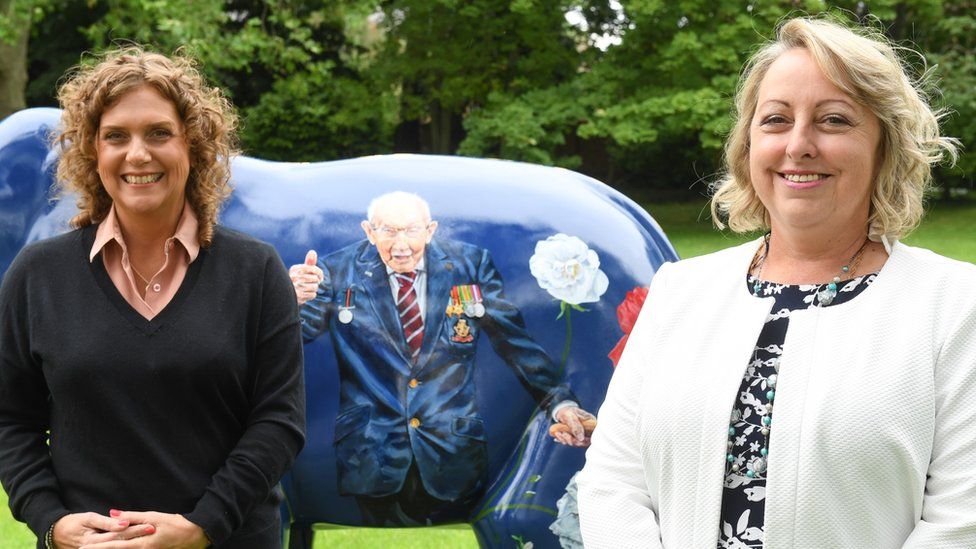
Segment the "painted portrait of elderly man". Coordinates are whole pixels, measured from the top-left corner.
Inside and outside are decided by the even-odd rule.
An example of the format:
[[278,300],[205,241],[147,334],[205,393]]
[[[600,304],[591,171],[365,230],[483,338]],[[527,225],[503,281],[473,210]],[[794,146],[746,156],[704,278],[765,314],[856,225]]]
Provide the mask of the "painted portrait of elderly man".
[[477,346],[487,340],[542,409],[569,429],[554,436],[558,442],[573,446],[588,445],[581,421],[593,419],[562,380],[560,369],[528,333],[520,310],[506,298],[502,279],[487,249],[463,242],[436,237],[438,222],[432,218],[428,203],[418,195],[397,191],[373,198],[361,225],[365,238],[320,258],[310,251],[304,264],[294,265],[290,271],[300,308],[306,342],[329,333],[339,368],[340,399],[334,437],[340,494],[355,497],[366,526],[408,526],[458,521],[485,494],[488,460],[486,427],[477,403],[474,364]]

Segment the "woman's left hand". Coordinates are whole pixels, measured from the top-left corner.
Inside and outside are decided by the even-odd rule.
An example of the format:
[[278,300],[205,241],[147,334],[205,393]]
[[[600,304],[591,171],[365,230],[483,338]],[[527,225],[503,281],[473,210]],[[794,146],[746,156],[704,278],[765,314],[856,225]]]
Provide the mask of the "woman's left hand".
[[113,518],[121,520],[127,520],[132,524],[152,524],[155,528],[155,533],[141,537],[127,540],[114,540],[84,546],[79,549],[156,549],[204,549],[210,545],[209,541],[201,528],[181,515],[155,512],[141,512],[119,511],[114,510],[110,513]]

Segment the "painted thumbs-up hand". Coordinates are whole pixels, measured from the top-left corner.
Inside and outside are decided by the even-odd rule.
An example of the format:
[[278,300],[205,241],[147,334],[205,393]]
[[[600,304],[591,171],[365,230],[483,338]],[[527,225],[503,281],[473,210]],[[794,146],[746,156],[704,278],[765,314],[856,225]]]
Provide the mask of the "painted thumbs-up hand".
[[292,265],[289,270],[289,274],[296,294],[298,304],[301,305],[315,297],[318,286],[322,281],[324,277],[322,269],[317,266],[317,254],[315,250],[309,250],[306,255],[304,263],[300,264]]

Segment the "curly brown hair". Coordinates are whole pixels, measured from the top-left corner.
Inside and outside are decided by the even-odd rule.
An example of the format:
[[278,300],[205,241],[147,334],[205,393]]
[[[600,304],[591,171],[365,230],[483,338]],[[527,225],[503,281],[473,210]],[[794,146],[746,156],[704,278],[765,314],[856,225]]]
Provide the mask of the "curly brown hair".
[[187,201],[199,220],[198,238],[202,247],[210,246],[220,206],[230,194],[230,159],[238,153],[237,136],[238,118],[232,106],[218,88],[208,86],[192,59],[178,52],[170,57],[152,52],[139,45],[106,51],[94,63],[82,64],[69,71],[57,95],[63,109],[60,130],[53,138],[61,150],[56,176],[61,193],[74,192],[78,194],[77,205],[81,211],[70,221],[73,227],[84,227],[101,222],[109,212],[112,202],[97,173],[96,138],[103,113],[128,92],[144,84],[150,85],[174,104],[183,124],[190,157],[190,169],[186,189]]

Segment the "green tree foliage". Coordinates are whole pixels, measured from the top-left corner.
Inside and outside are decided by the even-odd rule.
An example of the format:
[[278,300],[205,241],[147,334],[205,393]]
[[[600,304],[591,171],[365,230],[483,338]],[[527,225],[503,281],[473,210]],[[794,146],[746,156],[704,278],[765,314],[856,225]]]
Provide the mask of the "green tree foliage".
[[31,25],[43,12],[43,7],[48,3],[43,1],[33,2],[29,0],[0,0],[0,120],[12,113],[25,107],[25,91],[28,80],[27,54]]
[[579,67],[579,56],[568,33],[564,15],[569,3],[564,0],[388,0],[381,3],[384,43],[375,67],[382,79],[397,86],[400,105],[400,119],[409,129],[403,137],[405,147],[429,152],[454,153],[461,136],[461,119],[472,109],[484,104],[491,93],[519,95],[569,78]]
[[473,109],[463,124],[468,133],[458,150],[459,154],[473,156],[488,156],[578,169],[582,163],[581,155],[567,147],[567,137],[572,137],[574,129],[585,119],[592,103],[592,97],[580,93],[579,81],[573,80],[561,85],[530,91],[515,97],[502,91],[489,94],[485,109]]
[[935,73],[939,78],[939,88],[942,92],[942,102],[949,111],[945,125],[945,130],[948,135],[960,137],[969,150],[962,155],[956,167],[941,174],[940,180],[945,181],[944,190],[947,196],[950,186],[973,190],[973,181],[976,176],[976,2],[972,1],[945,2],[943,16],[938,18],[925,35],[924,49],[929,52],[927,59],[937,67]]
[[29,80],[25,93],[27,106],[57,106],[56,92],[59,81],[68,69],[78,63],[82,52],[91,49],[92,45],[84,31],[106,13],[106,6],[89,6],[87,2],[81,1],[53,0],[38,15],[31,31],[30,47],[27,56]]
[[170,1],[110,0],[107,14],[87,30],[97,47],[102,47],[119,37],[156,45],[165,51],[183,47],[199,59],[208,75],[225,88],[245,118],[241,141],[247,153],[278,160],[315,160],[365,154],[389,149],[392,127],[388,113],[377,104],[372,109],[364,98],[377,97],[374,83],[346,63],[347,40],[345,30],[347,12],[363,15],[355,3],[289,0]]
[[[945,131],[973,147],[976,135],[976,0],[367,0],[365,0],[0,0],[0,40],[7,44],[30,23],[29,82],[26,91],[28,105],[52,105],[57,79],[88,50],[99,50],[131,39],[166,52],[182,47],[199,59],[214,84],[222,86],[244,115],[243,143],[248,154],[269,159],[313,161],[396,151],[491,156],[574,168],[619,186],[682,189],[712,177],[719,168],[722,143],[730,124],[731,99],[742,64],[758,43],[772,36],[779,20],[792,14],[832,12],[836,17],[880,28],[897,42],[923,51],[926,58],[907,59],[917,76],[931,69],[943,94],[935,102],[949,108]],[[946,187],[972,187],[976,153],[966,152],[956,168],[938,173]]]
[[[537,132],[572,136],[578,145],[567,148],[565,137],[536,138],[533,146],[520,149],[521,158],[552,158],[554,163],[577,164],[589,144],[596,143],[608,160],[595,175],[624,184],[654,186],[687,186],[703,175],[713,173],[729,121],[729,102],[739,70],[751,45],[771,30],[783,10],[759,9],[737,2],[638,0],[622,3],[620,44],[601,51],[588,43],[588,63],[572,82],[559,84],[546,93],[538,92],[508,97],[494,97],[485,109],[468,119],[468,138],[461,151],[471,154],[506,150],[511,139],[520,135],[506,135],[506,126],[493,122],[498,117],[509,117],[513,111],[523,111],[518,128],[537,126]],[[570,116],[551,116],[551,111],[574,113]]]
[[48,0],[61,3],[36,24],[31,47],[31,85],[28,89],[31,104],[55,104],[56,81],[66,69],[80,60],[82,51],[100,51],[113,46],[139,42],[162,52],[185,51],[197,59],[213,84],[222,87],[243,115],[242,143],[247,154],[280,160],[321,160],[390,150],[393,127],[390,105],[376,80],[360,70],[359,47],[346,33],[347,21],[364,21],[372,8],[359,1],[238,0]]
[[[493,155],[552,164],[574,166],[618,185],[650,187],[686,188],[696,181],[710,178],[719,168],[722,142],[730,124],[731,99],[741,66],[756,44],[772,36],[778,21],[791,14],[831,12],[840,19],[859,19],[865,24],[880,26],[895,40],[930,52],[929,60],[938,63],[946,101],[959,113],[950,119],[946,132],[976,143],[976,100],[973,1],[939,3],[933,0],[850,2],[749,1],[661,0],[630,0],[621,2],[620,43],[601,51],[591,46],[585,53],[585,63],[571,81],[557,82],[547,88],[491,95],[484,108],[472,112],[465,121],[467,136],[458,151],[466,155]],[[954,174],[972,172],[975,155],[966,156]]]
[[274,87],[262,96],[257,105],[247,109],[247,125],[244,137],[249,149],[261,151],[260,157],[276,160],[307,161],[343,158],[391,152],[396,106],[394,95],[375,88],[375,82],[335,74],[329,63],[320,63],[275,82]]

